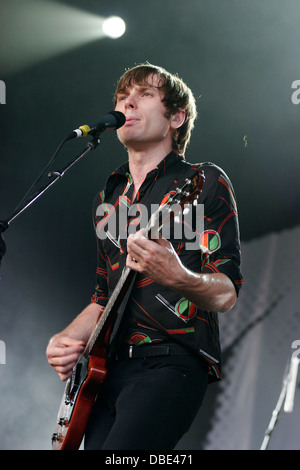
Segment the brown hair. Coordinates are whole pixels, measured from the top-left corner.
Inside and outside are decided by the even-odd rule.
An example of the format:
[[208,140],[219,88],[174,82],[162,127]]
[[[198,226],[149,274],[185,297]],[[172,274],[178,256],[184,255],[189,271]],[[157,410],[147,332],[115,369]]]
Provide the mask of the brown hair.
[[127,69],[118,81],[114,95],[114,102],[116,105],[117,95],[123,92],[135,84],[140,85],[144,85],[148,83],[148,76],[154,74],[158,75],[161,79],[159,83],[159,87],[164,93],[164,97],[162,100],[166,108],[166,117],[169,117],[181,110],[185,111],[185,121],[180,127],[174,131],[172,145],[173,149],[184,155],[185,151],[190,140],[191,134],[197,114],[195,99],[190,89],[177,74],[173,74],[167,71],[163,68],[146,62]]

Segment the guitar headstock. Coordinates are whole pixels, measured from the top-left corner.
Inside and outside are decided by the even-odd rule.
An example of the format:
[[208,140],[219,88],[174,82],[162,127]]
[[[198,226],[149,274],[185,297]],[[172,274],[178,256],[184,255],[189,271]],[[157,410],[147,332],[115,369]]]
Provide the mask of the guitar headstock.
[[205,179],[203,171],[199,169],[196,169],[190,178],[186,178],[184,183],[181,188],[176,188],[176,191],[172,194],[170,194],[166,202],[162,205],[159,208],[155,213],[151,215],[146,231],[152,234],[160,231],[165,222],[169,222],[173,218],[180,213],[183,207],[186,206],[192,202],[197,202],[197,198],[202,190]]
[[170,205],[171,204],[178,204],[182,207],[187,204],[195,200],[201,192],[204,183],[205,177],[204,179],[204,174],[202,170],[197,170],[191,178],[185,178],[185,182],[181,188],[176,188],[175,194],[171,195],[169,199],[167,200],[166,204]]

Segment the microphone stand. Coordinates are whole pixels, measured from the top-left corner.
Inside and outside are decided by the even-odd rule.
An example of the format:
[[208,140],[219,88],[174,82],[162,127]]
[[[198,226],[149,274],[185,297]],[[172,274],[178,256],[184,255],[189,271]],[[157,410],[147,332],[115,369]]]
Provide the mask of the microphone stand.
[[66,172],[71,168],[87,154],[94,149],[100,144],[100,140],[99,136],[94,136],[94,138],[88,143],[86,148],[79,154],[61,171],[52,171],[47,175],[52,179],[45,185],[27,202],[19,209],[14,211],[8,219],[0,221],[0,262],[6,251],[5,243],[2,237],[2,233],[9,227],[11,222],[15,219],[28,208],[43,194],[58,181],[62,179]]
[[296,383],[299,363],[299,359],[292,356],[290,360],[287,365],[288,370],[284,372],[283,382],[280,394],[278,400],[274,409],[272,413],[271,419],[265,433],[263,441],[261,445],[260,450],[267,450],[270,441],[271,435],[274,429],[278,419],[280,412],[284,406],[284,411],[288,413],[292,411],[293,407],[293,403]]

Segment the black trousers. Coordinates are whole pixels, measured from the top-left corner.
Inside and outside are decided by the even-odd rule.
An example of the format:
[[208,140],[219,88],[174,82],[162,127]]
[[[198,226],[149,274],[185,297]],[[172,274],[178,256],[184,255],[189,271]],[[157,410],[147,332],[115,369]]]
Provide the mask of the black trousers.
[[[128,358],[128,351],[122,354],[120,359],[113,360],[108,366],[108,375],[100,390],[92,411],[85,435],[85,450],[172,450],[191,425],[201,405],[207,389],[207,368],[204,362],[192,353],[188,353],[185,349],[175,348],[175,353],[171,347],[171,353],[149,357],[138,357]],[[159,345],[139,346],[138,348],[151,348],[153,352]]]

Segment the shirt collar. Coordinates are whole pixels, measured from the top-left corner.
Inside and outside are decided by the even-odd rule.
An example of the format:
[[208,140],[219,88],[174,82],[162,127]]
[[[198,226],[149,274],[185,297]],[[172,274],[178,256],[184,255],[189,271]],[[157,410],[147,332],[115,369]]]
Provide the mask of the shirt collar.
[[[127,161],[121,165],[113,171],[113,172],[108,178],[106,182],[105,189],[106,196],[112,192],[116,185],[123,181],[125,183],[132,183],[132,178],[129,169],[129,161]],[[183,156],[179,154],[172,150],[156,167],[147,174],[147,179],[151,176],[155,177],[157,175],[163,174],[170,169],[171,166],[179,159],[183,160]]]
[[[183,159],[183,156],[179,154],[174,151],[171,151],[154,169],[149,172],[150,173],[154,172],[163,173],[174,163],[179,159]],[[120,176],[126,176],[127,178],[131,178],[131,176],[129,170],[129,162],[127,161],[120,166],[116,169],[114,171],[111,175]]]

